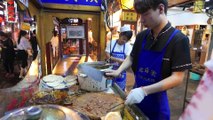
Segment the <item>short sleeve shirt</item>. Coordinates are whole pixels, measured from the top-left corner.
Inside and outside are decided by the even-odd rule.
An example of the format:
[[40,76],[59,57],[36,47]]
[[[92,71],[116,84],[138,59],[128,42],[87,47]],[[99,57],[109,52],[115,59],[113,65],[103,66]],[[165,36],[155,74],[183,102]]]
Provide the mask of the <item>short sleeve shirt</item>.
[[[162,76],[163,79],[171,75],[173,73],[171,72],[179,71],[183,71],[192,67],[190,56],[189,44],[189,40],[188,37],[183,34],[179,31],[173,38],[169,44],[166,49],[166,52],[163,58],[162,66],[161,70]],[[146,36],[147,41],[145,47],[146,50],[159,51],[160,51],[163,49],[171,34],[174,32],[175,28],[171,27],[171,24],[169,22],[161,31],[159,34],[159,35],[155,40],[151,32],[148,33],[148,30],[143,31],[139,33],[136,37],[136,40],[134,44],[133,49],[131,53],[131,57],[133,58],[133,62],[132,67],[133,71],[136,72],[138,63],[138,57],[141,51],[142,41],[143,41],[145,36]],[[164,33],[161,32],[163,32],[169,28],[170,26],[171,28],[170,29]]]
[[[112,52],[114,46],[117,40],[113,40],[107,43],[107,48],[106,46],[105,52],[109,53]],[[132,51],[132,47],[128,41],[126,44],[125,42],[125,48],[124,52],[126,56],[130,55],[131,51]],[[123,49],[124,45],[120,45],[117,43],[114,49],[114,52],[123,52]],[[111,45],[111,50],[110,48]]]

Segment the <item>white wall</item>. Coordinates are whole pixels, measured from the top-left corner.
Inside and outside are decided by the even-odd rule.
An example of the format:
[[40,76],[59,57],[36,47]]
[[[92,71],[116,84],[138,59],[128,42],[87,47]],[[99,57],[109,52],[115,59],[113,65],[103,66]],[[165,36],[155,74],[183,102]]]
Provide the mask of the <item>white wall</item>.
[[170,9],[169,8],[167,15],[168,20],[171,22],[172,26],[183,25],[193,25],[197,24],[202,25],[207,25],[207,21],[209,17],[204,13],[195,13],[188,11],[184,11],[181,9],[175,7]]

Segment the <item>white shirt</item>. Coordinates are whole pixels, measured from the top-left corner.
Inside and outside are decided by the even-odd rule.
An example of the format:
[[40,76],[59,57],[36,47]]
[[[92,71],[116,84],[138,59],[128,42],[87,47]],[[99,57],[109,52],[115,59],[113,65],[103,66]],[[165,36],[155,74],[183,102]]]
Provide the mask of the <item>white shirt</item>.
[[91,30],[88,32],[88,40],[89,38],[88,42],[90,43],[93,43],[94,39],[93,38],[93,34]]
[[59,43],[59,41],[58,36],[53,36],[50,41],[52,46],[54,47],[58,47]]
[[[113,40],[110,42],[110,40],[107,44],[107,48],[106,46],[105,52],[109,53],[113,51],[112,50],[117,40]],[[131,51],[132,51],[132,47],[128,41],[126,44],[125,42],[125,51],[124,52],[126,56],[130,55]],[[123,52],[123,49],[124,45],[120,45],[117,43],[114,49],[114,52]],[[111,51],[110,48],[110,44],[111,42]]]
[[17,44],[17,49],[20,50],[27,50],[32,48],[30,43],[28,39],[24,37],[21,37],[20,41],[21,42]]

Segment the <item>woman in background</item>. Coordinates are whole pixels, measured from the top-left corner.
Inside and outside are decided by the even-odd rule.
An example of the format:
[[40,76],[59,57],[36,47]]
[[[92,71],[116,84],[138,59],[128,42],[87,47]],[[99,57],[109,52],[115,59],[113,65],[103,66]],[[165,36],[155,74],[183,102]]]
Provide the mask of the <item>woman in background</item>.
[[18,56],[17,56],[18,58],[21,62],[21,68],[19,76],[19,78],[23,78],[25,73],[26,73],[26,69],[28,65],[28,51],[32,49],[30,48],[32,48],[28,39],[29,39],[29,36],[27,32],[22,30],[21,30],[18,37],[17,50],[18,48]]
[[[119,67],[127,56],[129,56],[132,50],[132,47],[128,41],[131,39],[132,35],[133,34],[131,28],[130,30],[130,26],[124,26],[120,28],[120,30],[119,39],[115,40],[112,40],[108,42],[105,52],[106,52],[106,58],[111,60],[109,61],[113,63],[113,69],[115,70],[119,68]],[[121,73],[121,75],[114,79],[113,82],[117,83],[119,87],[123,90],[125,90],[126,84],[126,71],[125,71]]]

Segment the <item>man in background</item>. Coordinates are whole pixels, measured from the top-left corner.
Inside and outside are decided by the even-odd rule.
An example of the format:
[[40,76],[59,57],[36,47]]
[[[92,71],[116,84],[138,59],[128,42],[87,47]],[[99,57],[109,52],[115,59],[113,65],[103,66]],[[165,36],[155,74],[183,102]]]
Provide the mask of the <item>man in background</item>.
[[38,52],[38,48],[37,47],[38,45],[36,35],[36,30],[33,30],[32,35],[30,39],[31,47],[32,45],[33,56],[33,60],[35,60],[37,56]]

